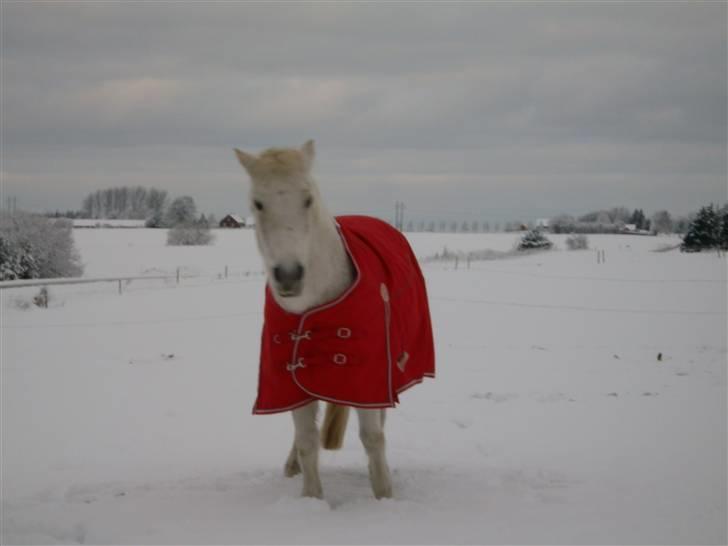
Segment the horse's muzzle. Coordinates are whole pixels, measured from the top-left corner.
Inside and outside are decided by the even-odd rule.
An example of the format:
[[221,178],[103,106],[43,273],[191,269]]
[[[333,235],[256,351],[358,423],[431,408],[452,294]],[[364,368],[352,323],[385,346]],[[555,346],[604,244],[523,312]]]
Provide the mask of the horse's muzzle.
[[278,265],[273,268],[273,276],[275,280],[278,294],[282,297],[294,297],[300,295],[303,285],[304,267],[297,262],[291,266],[284,266]]

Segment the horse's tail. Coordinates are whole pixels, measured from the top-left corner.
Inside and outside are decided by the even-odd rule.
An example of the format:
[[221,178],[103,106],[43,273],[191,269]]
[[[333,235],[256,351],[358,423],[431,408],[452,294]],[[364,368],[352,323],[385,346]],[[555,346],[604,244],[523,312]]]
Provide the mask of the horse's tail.
[[341,449],[347,424],[349,413],[349,407],[328,403],[326,409],[324,420],[321,430],[321,441],[323,449],[332,450]]

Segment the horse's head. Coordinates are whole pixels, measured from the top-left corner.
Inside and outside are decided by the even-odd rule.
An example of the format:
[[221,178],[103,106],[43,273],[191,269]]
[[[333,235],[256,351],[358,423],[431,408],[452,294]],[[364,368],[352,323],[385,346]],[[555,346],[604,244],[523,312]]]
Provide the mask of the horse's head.
[[285,298],[299,296],[302,290],[308,264],[311,228],[321,208],[318,190],[310,173],[315,153],[313,140],[309,140],[299,149],[268,149],[257,156],[235,149],[239,161],[251,178],[250,207],[256,221],[256,237],[272,286],[279,296]]

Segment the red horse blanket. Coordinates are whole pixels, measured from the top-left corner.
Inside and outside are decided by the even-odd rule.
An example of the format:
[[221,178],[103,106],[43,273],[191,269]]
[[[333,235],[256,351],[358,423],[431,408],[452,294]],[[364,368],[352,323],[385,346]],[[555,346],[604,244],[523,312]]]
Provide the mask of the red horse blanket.
[[266,286],[266,292],[259,376],[258,394],[253,413],[266,414],[292,410],[316,399],[360,408],[378,408],[393,407],[399,402],[398,394],[428,377],[434,377],[434,345],[425,283],[415,256],[403,235],[385,222],[366,216],[342,216],[336,218],[343,242],[356,270],[356,277],[351,287],[337,299],[301,314],[288,313],[278,305]]

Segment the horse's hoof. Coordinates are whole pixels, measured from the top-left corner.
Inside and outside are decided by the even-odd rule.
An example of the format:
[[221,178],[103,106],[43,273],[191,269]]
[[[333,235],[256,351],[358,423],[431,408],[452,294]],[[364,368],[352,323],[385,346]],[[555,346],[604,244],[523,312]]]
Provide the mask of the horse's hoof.
[[287,477],[293,477],[301,473],[301,469],[298,460],[294,459],[295,460],[287,462],[284,468],[284,475]]
[[379,491],[374,491],[374,495],[377,500],[385,498],[392,498],[392,489],[390,485],[389,487],[385,487],[383,488]]
[[304,489],[301,496],[304,498],[310,498],[323,499],[323,494],[322,490],[314,491],[305,491]]

